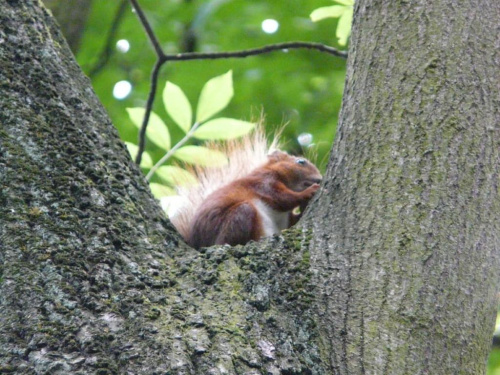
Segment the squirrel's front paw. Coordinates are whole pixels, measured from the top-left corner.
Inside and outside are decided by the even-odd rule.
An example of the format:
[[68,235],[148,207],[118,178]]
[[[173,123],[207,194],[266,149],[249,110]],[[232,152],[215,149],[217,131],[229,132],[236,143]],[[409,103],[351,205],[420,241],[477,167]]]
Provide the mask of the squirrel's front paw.
[[319,189],[320,185],[316,183],[314,183],[302,192],[304,199],[308,199],[307,200],[311,199],[317,190]]

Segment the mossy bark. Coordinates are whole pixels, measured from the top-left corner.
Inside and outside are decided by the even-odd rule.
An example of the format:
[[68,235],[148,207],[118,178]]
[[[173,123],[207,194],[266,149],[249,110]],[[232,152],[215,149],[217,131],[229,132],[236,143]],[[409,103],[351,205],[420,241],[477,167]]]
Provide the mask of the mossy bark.
[[500,3],[496,0],[468,2],[466,7],[452,0],[422,1],[359,1],[356,5],[343,107],[337,137],[323,187],[316,202],[316,212],[305,225],[313,230],[310,252],[316,283],[320,289],[318,296],[322,337],[330,356],[331,374],[482,374],[491,343],[499,283],[500,213],[499,186],[500,114],[500,42],[499,35]]

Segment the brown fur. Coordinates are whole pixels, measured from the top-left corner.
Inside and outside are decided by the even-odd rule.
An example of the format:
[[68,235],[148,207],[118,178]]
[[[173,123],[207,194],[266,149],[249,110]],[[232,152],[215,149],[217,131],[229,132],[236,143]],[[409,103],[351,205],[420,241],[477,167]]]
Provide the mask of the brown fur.
[[191,171],[198,178],[198,184],[194,186],[181,186],[177,188],[178,196],[174,197],[178,202],[182,202],[182,208],[178,209],[173,215],[170,215],[170,219],[181,235],[186,239],[189,235],[191,222],[195,214],[207,196],[224,186],[238,179],[246,176],[255,169],[263,165],[267,162],[267,155],[276,148],[278,147],[277,136],[269,147],[268,142],[262,126],[258,126],[254,132],[242,138],[228,141],[222,144],[213,144],[208,147],[220,151],[228,156],[228,164],[221,167],[212,168],[202,167],[193,167]]
[[[188,243],[196,248],[218,244],[241,244],[263,237],[269,229],[270,219],[262,217],[262,210],[272,209],[279,216],[287,216],[286,227],[293,225],[301,217],[292,213],[293,208],[300,206],[303,210],[317,188],[321,175],[315,166],[303,158],[296,158],[280,151],[270,152],[277,148],[276,137],[269,149],[263,128],[259,125],[253,133],[241,139],[227,142],[222,145],[210,145],[228,156],[228,164],[218,168],[193,167],[192,171],[200,182],[195,186],[177,188],[179,196],[171,197],[177,202],[183,202],[182,207],[173,214],[169,213],[171,221]],[[298,159],[304,159],[304,164],[297,164]],[[259,203],[260,207],[255,206],[256,199]]]
[[321,176],[317,168],[311,163],[305,159],[291,156],[283,152],[277,151],[268,157],[267,163],[256,169],[246,176],[235,180],[212,193],[204,201],[196,212],[190,225],[190,229],[187,240],[190,245],[196,248],[226,243],[232,245],[243,244],[251,240],[257,240],[263,236],[265,231],[260,213],[255,204],[257,199],[276,212],[287,212],[291,214],[292,210],[299,206],[305,206],[318,189]]

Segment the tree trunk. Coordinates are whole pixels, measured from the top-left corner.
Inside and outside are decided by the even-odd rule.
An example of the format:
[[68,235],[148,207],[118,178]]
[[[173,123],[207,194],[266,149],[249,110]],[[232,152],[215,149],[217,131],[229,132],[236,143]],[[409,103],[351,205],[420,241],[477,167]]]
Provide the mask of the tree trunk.
[[498,192],[500,136],[500,4],[497,0],[475,1],[459,7],[454,0],[393,2],[388,1],[357,1],[344,99],[339,128],[327,173],[328,178],[307,225],[312,228],[311,259],[315,271],[323,338],[328,350],[333,374],[483,374],[492,336],[498,289],[500,201]]
[[483,2],[481,19],[466,9],[443,8],[445,0],[423,5],[358,2],[341,128],[323,188],[300,228],[258,243],[235,247],[219,246],[197,252],[183,244],[151,196],[145,180],[132,161],[49,15],[36,2],[0,0],[0,250],[0,373],[33,374],[314,374],[481,373],[492,329],[498,258],[497,225],[498,135],[499,112],[497,35],[484,33],[500,16],[497,1]]

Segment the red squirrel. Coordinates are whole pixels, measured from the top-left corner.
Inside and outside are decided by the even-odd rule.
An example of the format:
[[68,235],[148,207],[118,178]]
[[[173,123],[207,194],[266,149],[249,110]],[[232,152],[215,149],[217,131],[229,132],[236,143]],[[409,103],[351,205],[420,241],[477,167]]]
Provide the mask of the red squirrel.
[[191,223],[187,243],[195,248],[210,246],[216,244],[228,244],[233,245],[244,244],[251,240],[255,240],[278,233],[294,224],[299,219],[292,211],[300,205],[303,209],[317,190],[322,177],[317,168],[310,162],[303,158],[291,156],[284,152],[276,151],[269,155],[266,164],[254,170],[245,177],[238,179],[210,194],[200,206]]
[[[170,215],[170,219],[189,245],[195,248],[205,247],[217,244],[242,244],[278,233],[296,223],[301,216],[291,213],[297,206],[303,210],[318,188],[322,177],[317,168],[309,161],[300,157],[295,157],[281,151],[269,153],[267,141],[262,127],[258,127],[253,133],[239,140],[230,141],[214,147],[228,156],[228,164],[218,168],[194,167],[193,171],[198,180],[198,184],[186,187],[179,186],[177,190],[179,195],[175,198],[181,205]],[[270,147],[275,148],[277,143],[276,138]]]

